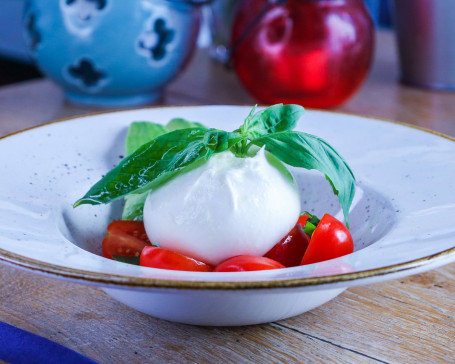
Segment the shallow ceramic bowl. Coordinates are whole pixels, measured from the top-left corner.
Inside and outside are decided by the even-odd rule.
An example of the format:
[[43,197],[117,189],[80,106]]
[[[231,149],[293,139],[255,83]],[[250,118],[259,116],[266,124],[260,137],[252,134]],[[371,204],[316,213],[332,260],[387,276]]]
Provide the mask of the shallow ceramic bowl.
[[128,106],[153,102],[161,97],[164,87],[182,70],[195,46],[200,22],[200,8],[189,4],[198,0],[26,0],[24,19],[29,48],[42,72],[61,86],[69,100],[80,103],[108,106]]
[[[344,257],[312,265],[267,271],[232,273],[209,273],[173,271],[134,266],[106,259],[100,256],[100,245],[108,222],[120,216],[121,202],[105,206],[83,206],[73,209],[72,204],[88,190],[99,178],[120,161],[124,153],[124,140],[128,126],[133,120],[147,120],[164,123],[175,117],[182,117],[214,127],[229,130],[235,130],[250,111],[249,107],[225,106],[155,108],[100,114],[52,123],[8,136],[0,140],[3,173],[0,182],[0,260],[11,265],[61,279],[99,286],[114,298],[137,310],[164,319],[197,325],[244,325],[274,321],[302,313],[326,302],[351,286],[376,282],[422,272],[455,261],[455,193],[455,144],[453,139],[399,124],[350,115],[319,111],[307,111],[297,129],[321,136],[334,146],[350,164],[357,178],[357,190],[350,216],[356,252]],[[319,215],[328,212],[341,217],[339,205],[324,177],[319,174],[302,170],[293,170],[302,192],[302,207]]]

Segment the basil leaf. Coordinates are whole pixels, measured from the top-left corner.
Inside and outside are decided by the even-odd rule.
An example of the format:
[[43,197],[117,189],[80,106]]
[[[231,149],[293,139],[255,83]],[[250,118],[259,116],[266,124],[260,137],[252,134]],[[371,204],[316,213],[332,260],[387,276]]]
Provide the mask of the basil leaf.
[[169,132],[172,131],[180,129],[193,128],[206,128],[203,124],[196,122],[191,122],[186,120],[182,118],[175,118],[171,120],[170,120],[166,126]]
[[127,264],[140,265],[140,257],[138,256],[129,256],[131,257],[112,255],[113,260],[120,262],[127,263]]
[[143,209],[148,192],[136,194],[130,194],[125,196],[125,203],[122,214],[122,220],[143,220]]
[[288,131],[284,132],[276,133],[252,140],[251,142],[260,147],[265,146],[265,149],[285,163],[292,166],[310,169],[315,169],[325,174],[333,189],[333,192],[337,195],[344,214],[346,225],[349,226],[349,209],[353,199],[355,191],[355,178],[350,168],[340,155],[326,142],[320,138],[306,133],[294,131]]
[[248,132],[248,130],[253,129],[254,129],[257,122],[257,118],[255,118],[257,106],[256,104],[252,109],[247,117],[244,121],[243,125],[240,128],[243,134],[244,133]]
[[[126,154],[128,155],[132,153],[141,146],[161,135],[169,132],[168,128],[160,124],[144,121],[140,122],[133,122],[129,127],[125,143]],[[122,219],[127,220],[142,220],[143,208],[147,194],[146,192],[142,194],[133,194],[125,196],[125,203],[122,214]]]
[[[199,127],[206,128],[202,124],[194,122],[190,122],[184,119],[178,118],[174,118],[165,126],[150,122],[133,122],[129,127],[126,139],[126,154],[129,155],[145,143],[149,142],[159,136],[168,132],[180,129]],[[127,220],[142,220],[143,208],[148,192],[141,194],[133,194],[125,196],[125,203],[122,215],[122,219]]]
[[125,143],[126,155],[128,155],[132,153],[141,146],[157,137],[170,131],[167,127],[163,126],[163,125],[150,122],[142,121],[143,122],[138,121],[131,124],[128,130],[126,139]]
[[122,220],[143,220],[143,210],[145,202],[149,192],[153,189],[159,188],[161,186],[172,179],[176,178],[178,176],[186,173],[193,169],[199,167],[207,161],[205,159],[201,159],[180,170],[168,172],[165,176],[156,179],[146,191],[141,193],[132,193],[124,196],[125,202],[122,215]]
[[228,149],[240,140],[239,134],[213,129],[192,128],[178,130],[162,135],[142,146],[133,153],[120,162],[120,164],[109,172],[87,192],[85,196],[77,201],[74,206],[78,206],[82,204],[92,204],[109,203],[131,193],[141,193],[160,186],[168,181],[186,168],[191,167],[193,163],[204,163],[215,153],[219,153]]
[[[160,124],[144,121],[138,121],[131,124],[128,130],[125,144],[126,154],[129,155],[139,148],[141,146],[161,135],[169,132],[168,128]],[[122,220],[142,220],[143,208],[147,194],[148,193],[142,194],[132,194],[125,197],[125,203],[122,214]]]
[[163,134],[179,129],[194,128],[207,128],[203,125],[196,122],[191,122],[181,118],[175,118],[170,120],[166,126],[148,121],[136,121],[131,124],[128,130],[125,143],[126,154],[129,155],[144,144]]
[[241,132],[247,134],[248,138],[253,139],[270,134],[286,131],[289,131],[293,129],[304,112],[304,108],[299,105],[291,105],[276,104],[266,109],[254,114],[255,108],[249,114],[241,128]]

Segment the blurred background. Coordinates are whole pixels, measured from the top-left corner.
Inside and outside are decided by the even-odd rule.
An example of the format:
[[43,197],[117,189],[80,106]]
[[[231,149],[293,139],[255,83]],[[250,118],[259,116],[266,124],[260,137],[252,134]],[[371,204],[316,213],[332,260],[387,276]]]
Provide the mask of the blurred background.
[[[33,61],[25,44],[23,27],[22,23],[23,9],[25,0],[0,0],[0,85],[4,85],[35,78],[42,77],[40,73],[34,65]],[[392,0],[364,0],[377,27],[387,28],[392,26]],[[205,11],[204,23],[201,28],[201,32],[198,43],[199,47],[208,47],[210,44],[210,31],[207,23],[208,13],[209,12]]]

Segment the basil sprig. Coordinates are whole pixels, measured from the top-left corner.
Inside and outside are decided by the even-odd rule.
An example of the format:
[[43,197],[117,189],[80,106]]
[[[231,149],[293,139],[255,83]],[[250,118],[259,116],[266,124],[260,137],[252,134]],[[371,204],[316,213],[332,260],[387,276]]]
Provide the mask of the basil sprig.
[[[334,193],[338,196],[347,225],[349,225],[348,211],[354,197],[355,187],[355,178],[350,168],[340,155],[326,142],[316,136],[293,130],[304,111],[303,107],[296,105],[287,105],[277,104],[256,113],[255,106],[240,127],[232,132],[204,128],[202,124],[190,122],[183,119],[175,119],[166,126],[147,126],[139,122],[129,134],[131,140],[127,146],[127,152],[134,151],[89,190],[86,195],[77,201],[74,205],[107,203],[126,196],[127,200],[123,218],[141,218],[141,211],[147,192],[161,186],[177,176],[201,165],[210,159],[214,154],[230,150],[238,157],[244,158],[252,155],[260,147],[265,149],[286,164],[307,169],[314,169],[322,172],[330,183]],[[147,139],[152,139],[144,144]]]
[[123,197],[131,193],[141,193],[156,188],[170,180],[178,173],[192,168],[207,161],[214,154],[227,150],[240,139],[237,133],[231,133],[214,129],[188,128],[173,131],[159,136],[141,147],[122,161],[119,165],[109,172],[88,191],[86,195],[75,203],[74,207],[84,204],[93,204],[108,203]]

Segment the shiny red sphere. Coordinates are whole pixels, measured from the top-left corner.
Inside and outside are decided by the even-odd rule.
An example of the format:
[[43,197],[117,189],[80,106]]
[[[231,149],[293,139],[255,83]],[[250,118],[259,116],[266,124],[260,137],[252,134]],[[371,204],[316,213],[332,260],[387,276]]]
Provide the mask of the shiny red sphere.
[[258,22],[254,21],[268,3],[267,0],[245,0],[240,7],[234,22],[231,43],[233,52],[232,62],[239,78],[247,90],[261,104],[294,103],[309,107],[326,108],[336,107],[346,101],[361,85],[369,71],[374,49],[374,24],[362,0],[289,0],[280,4],[271,5]]

